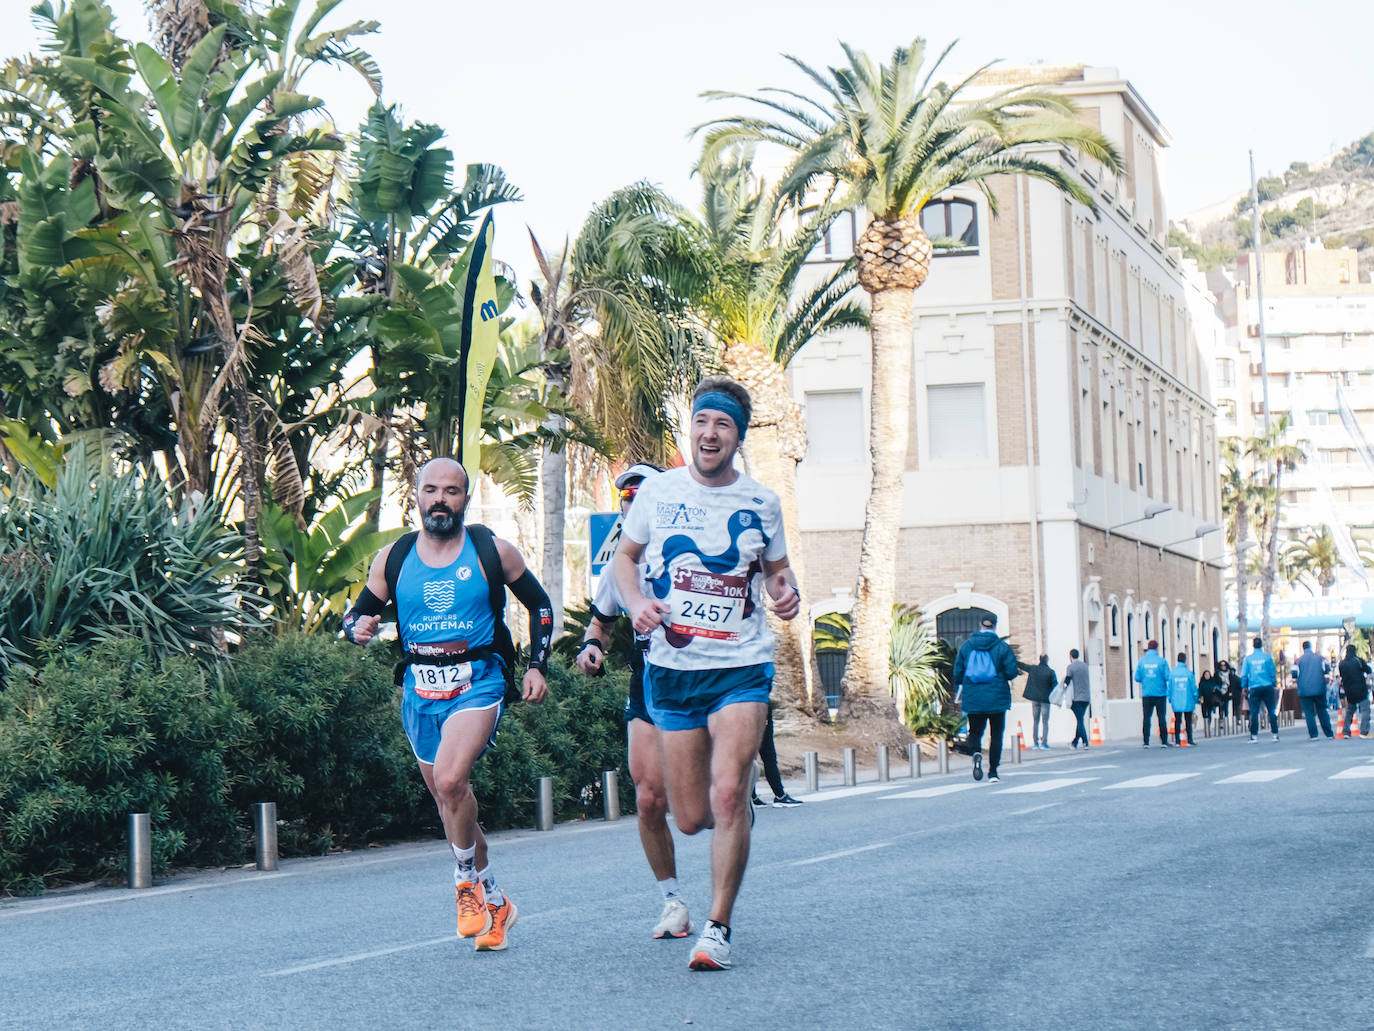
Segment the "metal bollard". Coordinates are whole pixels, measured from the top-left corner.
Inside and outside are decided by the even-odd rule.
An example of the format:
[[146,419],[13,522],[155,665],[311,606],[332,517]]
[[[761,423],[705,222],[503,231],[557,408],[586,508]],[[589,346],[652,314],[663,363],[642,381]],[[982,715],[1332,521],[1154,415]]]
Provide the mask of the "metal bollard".
[[948,744],[946,740],[942,739],[938,743],[938,751],[937,753],[939,774],[949,774],[949,763]]
[[852,747],[846,747],[843,751],[843,781],[846,786],[854,786],[857,782],[857,767],[856,750]]
[[809,794],[816,794],[819,790],[818,752],[813,751],[807,751],[804,756],[806,788]]
[[605,820],[609,822],[620,820],[621,816],[618,787],[618,772],[614,770],[603,771],[602,778],[603,806]]
[[877,748],[877,767],[878,781],[885,782],[889,781],[889,750],[887,745],[879,745]]
[[908,758],[910,777],[914,779],[921,777],[921,755],[919,743],[913,742],[908,745]]
[[256,868],[261,871],[272,871],[278,868],[278,859],[277,814],[275,802],[254,803],[253,812]]
[[133,813],[128,815],[128,854],[127,867],[128,887],[135,889],[143,889],[151,887],[151,834],[149,813]]
[[541,777],[538,781],[538,790],[536,802],[535,829],[539,831],[552,831],[554,824],[553,789],[553,777]]
[[1019,764],[1023,761],[1022,750],[1023,735],[1019,733],[1014,736],[1012,744],[1013,764]]

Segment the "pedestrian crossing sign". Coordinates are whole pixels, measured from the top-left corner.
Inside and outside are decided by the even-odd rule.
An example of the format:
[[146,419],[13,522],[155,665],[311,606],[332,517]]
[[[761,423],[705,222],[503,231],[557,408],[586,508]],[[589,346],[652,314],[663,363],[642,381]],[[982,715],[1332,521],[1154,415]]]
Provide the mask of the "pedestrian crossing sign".
[[589,527],[591,554],[590,571],[593,576],[600,575],[611,560],[619,543],[622,527],[621,514],[616,513],[592,513],[589,517]]

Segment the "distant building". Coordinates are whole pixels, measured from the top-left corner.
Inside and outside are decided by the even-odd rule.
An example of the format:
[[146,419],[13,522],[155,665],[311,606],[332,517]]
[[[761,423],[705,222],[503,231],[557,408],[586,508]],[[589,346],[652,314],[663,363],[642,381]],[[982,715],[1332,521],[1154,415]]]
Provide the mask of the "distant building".
[[[1052,79],[1081,106],[1081,117],[1114,141],[1129,165],[1120,179],[1094,163],[1048,149],[1043,158],[1062,163],[1097,199],[1098,215],[1043,182],[1003,178],[991,183],[1001,214],[995,220],[977,187],[931,200],[922,213],[926,233],[958,241],[936,255],[928,281],[916,293],[913,399],[897,576],[898,600],[921,607],[941,637],[957,645],[990,610],[1026,662],[1047,651],[1058,668],[1077,647],[1093,669],[1097,700],[1134,698],[1133,665],[1149,637],[1209,668],[1226,643],[1222,609],[1220,508],[1215,416],[1204,352],[1219,346],[1223,327],[1203,282],[1166,247],[1163,155],[1170,137],[1134,87],[1110,67],[1001,70],[992,85]],[[851,333],[810,343],[790,364],[795,398],[806,408],[810,444],[797,481],[802,543],[813,593],[846,592],[856,580],[869,468],[867,449],[868,337]],[[853,251],[856,222],[842,220],[814,261],[841,261]]]
[[[1284,474],[1280,529],[1292,536],[1330,525],[1335,533],[1348,532],[1351,546],[1362,540],[1374,542],[1374,467],[1362,454],[1374,440],[1374,284],[1359,281],[1357,252],[1346,248],[1328,249],[1311,239],[1298,247],[1263,252],[1264,331],[1267,342],[1268,399],[1272,419],[1288,414],[1291,425],[1284,442],[1303,445],[1308,460],[1294,472]],[[1253,254],[1239,256],[1234,272],[1211,272],[1210,281],[1228,323],[1226,342],[1214,357],[1220,434],[1248,437],[1263,433],[1264,384],[1260,351],[1260,320]],[[1370,585],[1350,569],[1337,570],[1337,591],[1369,593]]]

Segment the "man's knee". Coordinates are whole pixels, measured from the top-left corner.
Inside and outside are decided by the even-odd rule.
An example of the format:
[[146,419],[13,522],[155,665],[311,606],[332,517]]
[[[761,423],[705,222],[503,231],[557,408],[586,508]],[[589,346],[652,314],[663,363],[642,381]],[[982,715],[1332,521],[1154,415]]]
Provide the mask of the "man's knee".
[[434,777],[434,793],[441,804],[451,808],[456,807],[464,801],[471,793],[470,775],[468,771],[456,770],[440,771],[436,769]]
[[744,784],[733,779],[729,780],[713,780],[710,790],[711,810],[717,824],[729,825],[739,819],[749,804],[748,787]]
[[662,785],[636,782],[636,805],[639,819],[650,826],[665,825],[668,808],[666,793]]

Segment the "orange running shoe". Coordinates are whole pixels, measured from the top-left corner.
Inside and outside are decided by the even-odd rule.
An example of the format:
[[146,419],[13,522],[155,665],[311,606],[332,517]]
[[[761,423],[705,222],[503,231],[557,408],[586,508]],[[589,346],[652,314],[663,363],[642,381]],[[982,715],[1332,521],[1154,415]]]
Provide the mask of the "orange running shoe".
[[512,900],[507,896],[500,907],[487,903],[490,921],[489,930],[476,937],[475,946],[476,951],[504,951],[508,946],[507,931],[517,922],[518,910]]
[[484,890],[480,882],[472,881],[465,881],[457,884],[455,890],[457,909],[457,935],[461,938],[470,938],[487,933],[492,925],[491,913],[485,902]]

